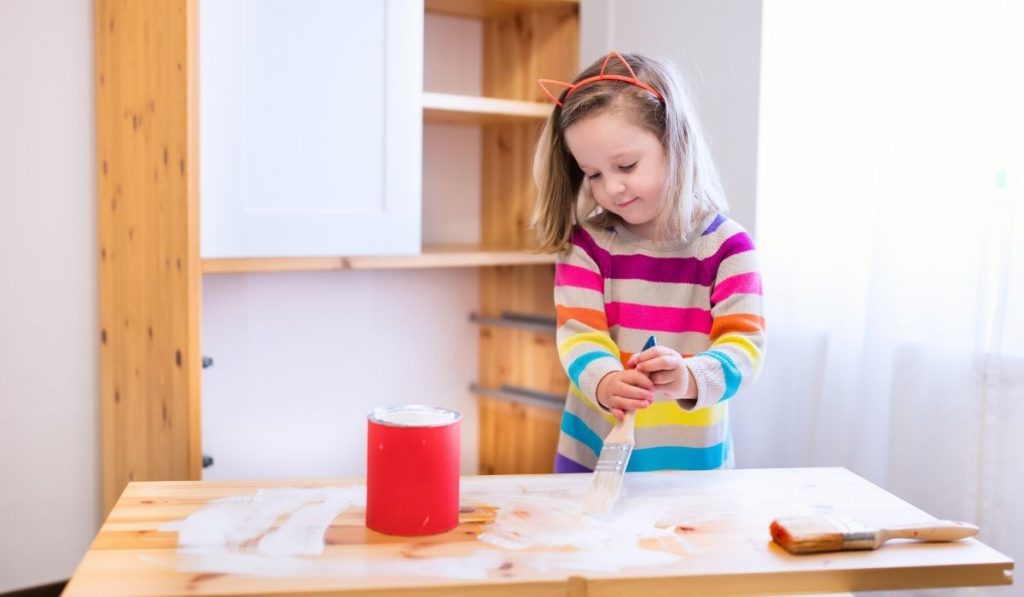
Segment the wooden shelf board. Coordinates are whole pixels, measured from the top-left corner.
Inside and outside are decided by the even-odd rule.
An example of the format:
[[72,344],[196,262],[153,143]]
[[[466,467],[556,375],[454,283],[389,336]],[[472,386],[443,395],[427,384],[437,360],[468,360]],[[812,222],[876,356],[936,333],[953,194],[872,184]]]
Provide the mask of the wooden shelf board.
[[549,103],[469,96],[428,92],[423,92],[424,119],[427,123],[477,124],[500,122],[542,121],[550,116],[553,106]]
[[568,9],[577,10],[580,0],[425,0],[425,11],[433,13],[472,18],[484,18],[509,15],[528,10],[549,10]]
[[427,246],[423,253],[414,255],[274,258],[203,258],[202,271],[206,274],[306,271],[448,268],[457,267],[486,267],[490,266],[547,264],[554,263],[555,256],[551,254],[539,254],[517,251],[486,250],[479,247],[467,246]]

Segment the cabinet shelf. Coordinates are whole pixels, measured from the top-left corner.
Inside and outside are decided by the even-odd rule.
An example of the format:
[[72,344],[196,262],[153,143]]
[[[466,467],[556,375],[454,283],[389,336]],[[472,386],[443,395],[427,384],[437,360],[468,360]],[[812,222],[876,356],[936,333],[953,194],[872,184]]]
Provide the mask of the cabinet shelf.
[[477,18],[482,18],[506,16],[528,9],[547,9],[567,7],[574,10],[579,4],[579,0],[426,0],[424,9],[428,12],[462,17]]
[[554,254],[540,254],[511,250],[489,250],[476,246],[427,246],[422,254],[408,255],[324,257],[241,258],[203,258],[202,263],[202,273],[209,274],[303,271],[408,269],[550,264],[555,262]]
[[424,120],[429,123],[474,124],[509,122],[542,121],[551,114],[552,104],[546,103],[470,96],[429,92],[423,92]]

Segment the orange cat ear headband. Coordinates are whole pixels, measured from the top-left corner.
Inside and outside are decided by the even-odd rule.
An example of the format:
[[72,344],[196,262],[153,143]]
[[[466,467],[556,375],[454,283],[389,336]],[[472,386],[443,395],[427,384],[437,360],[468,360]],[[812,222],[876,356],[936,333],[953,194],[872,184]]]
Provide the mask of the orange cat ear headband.
[[[664,99],[660,93],[648,84],[644,83],[637,78],[632,68],[619,52],[613,50],[606,56],[599,74],[582,80],[574,84],[550,79],[539,79],[538,84],[549,99],[562,108],[563,103],[545,87],[545,83],[568,88],[565,94],[566,99],[579,88],[600,81],[619,81],[637,86],[653,94],[660,101],[664,103]],[[619,61],[623,64],[629,73],[629,77],[621,75],[605,74],[608,63],[613,56],[617,57]]]

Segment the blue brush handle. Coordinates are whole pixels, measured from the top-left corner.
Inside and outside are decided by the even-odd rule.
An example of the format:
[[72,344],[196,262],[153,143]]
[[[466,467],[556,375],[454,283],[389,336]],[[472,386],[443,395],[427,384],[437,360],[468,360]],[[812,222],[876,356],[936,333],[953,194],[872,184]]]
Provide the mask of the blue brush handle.
[[648,339],[644,345],[641,351],[652,348],[657,345],[656,337],[652,335]]

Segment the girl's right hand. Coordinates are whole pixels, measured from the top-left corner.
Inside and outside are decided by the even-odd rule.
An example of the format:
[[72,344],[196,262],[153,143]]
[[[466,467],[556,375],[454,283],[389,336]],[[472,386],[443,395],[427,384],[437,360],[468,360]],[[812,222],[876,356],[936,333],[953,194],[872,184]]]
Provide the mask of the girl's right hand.
[[621,421],[626,411],[646,408],[652,403],[654,396],[654,384],[645,374],[634,369],[613,372],[602,378],[597,387],[597,399],[599,404],[610,410],[612,415]]

